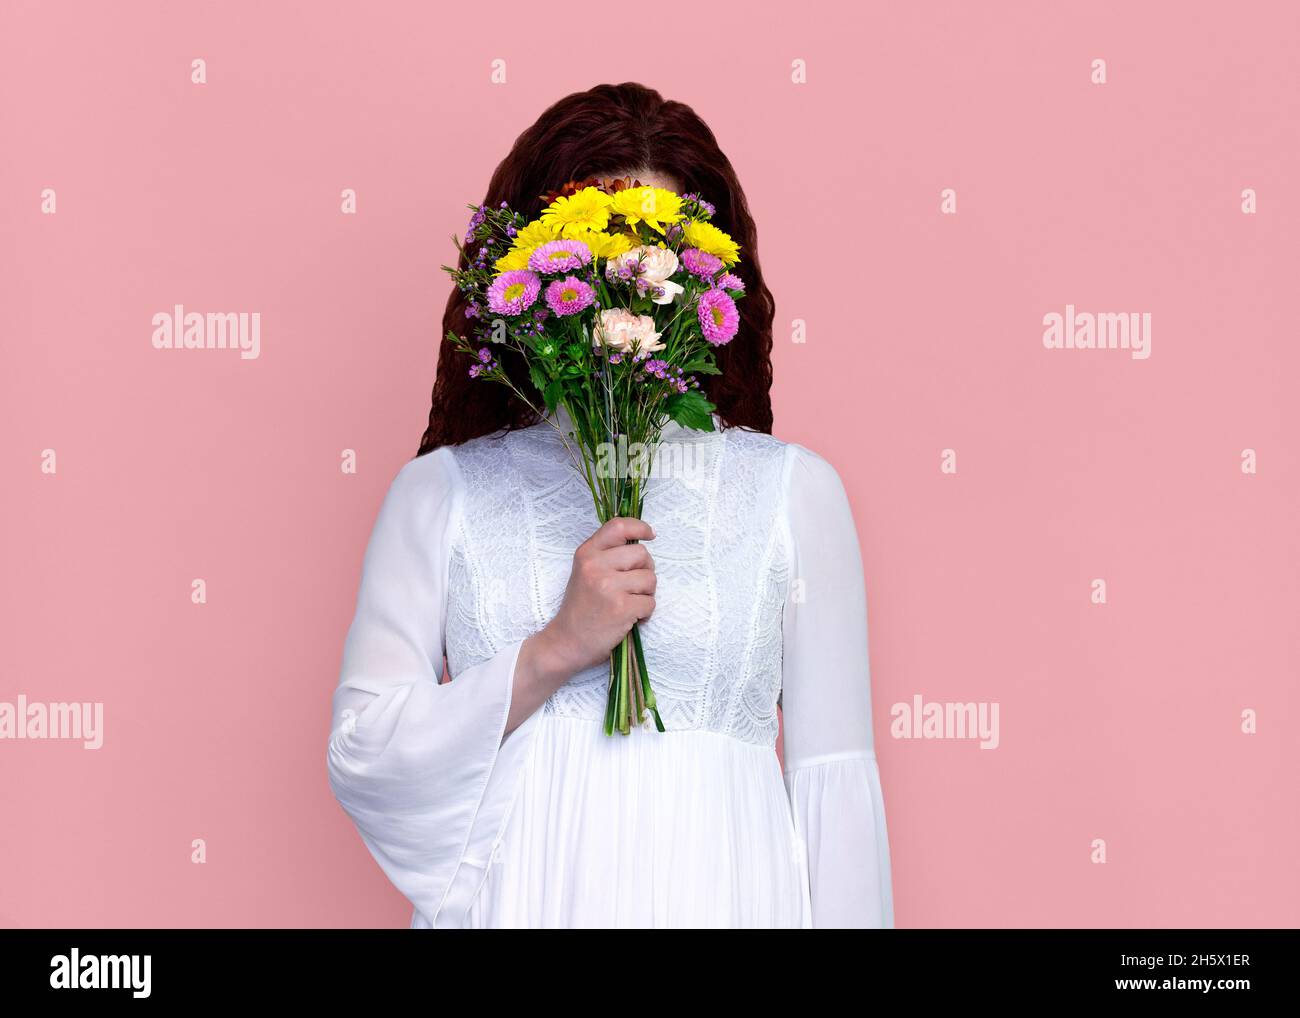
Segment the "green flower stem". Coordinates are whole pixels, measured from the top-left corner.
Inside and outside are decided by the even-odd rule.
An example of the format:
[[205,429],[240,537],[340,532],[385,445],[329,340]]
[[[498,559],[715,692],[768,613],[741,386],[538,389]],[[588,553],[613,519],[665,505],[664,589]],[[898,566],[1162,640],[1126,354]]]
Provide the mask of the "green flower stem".
[[605,734],[610,737],[613,733],[613,726],[616,703],[616,696],[617,676],[615,664],[615,657],[611,654],[609,665],[610,678],[608,686],[607,704],[604,722]]
[[634,723],[638,725],[643,723],[645,716],[646,702],[637,661],[634,655],[630,635],[624,639],[624,656],[629,660],[630,684],[634,697]]
[[629,705],[629,685],[628,656],[626,652],[626,642],[624,641],[617,647],[619,681],[617,707],[618,728],[623,735],[630,734]]
[[644,654],[638,625],[634,624],[630,632],[640,684],[643,691],[646,706],[651,712],[655,720],[656,727],[659,732],[664,732],[665,728],[658,712],[656,699],[653,692],[645,662]]

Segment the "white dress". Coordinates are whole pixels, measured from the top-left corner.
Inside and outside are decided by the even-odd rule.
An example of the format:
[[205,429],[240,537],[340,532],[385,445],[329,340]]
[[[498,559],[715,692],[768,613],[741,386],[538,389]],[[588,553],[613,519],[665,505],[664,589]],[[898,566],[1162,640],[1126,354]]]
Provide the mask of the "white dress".
[[[366,551],[355,618],[348,633],[327,752],[330,785],[380,867],[415,907],[411,927],[893,927],[890,857],[873,735],[865,595],[857,536],[846,493],[834,468],[806,448],[741,428],[702,434],[670,424],[644,500],[658,582],[655,613],[641,625],[647,664],[666,733],[648,721],[629,735],[603,733],[608,665],[577,674],[504,739],[516,659],[523,640],[550,621],[562,600],[575,548],[598,527],[591,496],[550,423],[437,449],[404,465],[386,495]],[[784,726],[784,773],[775,751],[780,694]]]

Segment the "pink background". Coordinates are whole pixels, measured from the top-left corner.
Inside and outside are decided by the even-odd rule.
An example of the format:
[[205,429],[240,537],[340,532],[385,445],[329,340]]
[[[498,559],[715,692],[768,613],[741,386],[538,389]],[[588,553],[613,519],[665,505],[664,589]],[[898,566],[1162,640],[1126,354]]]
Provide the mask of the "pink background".
[[[1,700],[103,701],[107,742],[96,752],[63,742],[0,742],[0,923],[7,925],[407,925],[411,910],[373,863],[325,782],[329,706],[366,540],[383,492],[423,431],[451,241],[511,140],[554,98],[601,81],[640,80],[696,107],[736,164],[761,228],[761,256],[777,300],[776,435],[822,452],[845,477],[859,525],[869,593],[874,699],[900,926],[1271,926],[1300,924],[1297,709],[1300,479],[1296,295],[1300,96],[1296,4],[919,4],[660,9],[659,15],[496,2],[489,4],[338,4],[6,3],[0,19],[0,324],[5,360],[0,438],[4,489]],[[178,302],[193,310],[262,312],[262,356],[153,350],[151,315]],[[919,694],[927,700],[1000,703],[1001,747],[889,738],[889,707]],[[1084,310],[1152,313],[1152,352],[1044,350],[1042,316],[1070,304]],[[358,215],[339,214],[341,189],[357,190]],[[940,215],[941,189],[957,189],[958,214]],[[1107,579],[1109,604],[1090,604],[1092,579]],[[1259,214],[1241,213],[1242,188],[1257,189]],[[1241,473],[1242,449],[1258,450],[1259,474]],[[359,473],[340,472],[340,451],[357,449]],[[208,84],[190,84],[193,58],[207,60]],[[1109,83],[1090,83],[1092,59],[1107,60]],[[1241,734],[1242,710],[1258,711],[1259,734]],[[193,578],[208,581],[208,604],[190,603]],[[57,450],[57,476],[39,472],[44,448]],[[790,82],[791,60],[807,60],[807,85]],[[57,215],[40,214],[45,187],[57,190]],[[1107,864],[1090,862],[1092,839],[1107,840]],[[207,864],[189,861],[194,838],[207,839]],[[807,321],[807,344],[790,342],[791,320]],[[958,474],[940,473],[945,448],[956,450]],[[507,83],[489,81],[496,58],[506,60]]]

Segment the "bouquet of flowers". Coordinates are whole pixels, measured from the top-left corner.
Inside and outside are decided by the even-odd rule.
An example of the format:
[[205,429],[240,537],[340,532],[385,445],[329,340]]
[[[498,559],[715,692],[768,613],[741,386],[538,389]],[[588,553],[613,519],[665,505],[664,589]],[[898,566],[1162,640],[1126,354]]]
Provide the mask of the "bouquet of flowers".
[[[648,473],[667,421],[698,431],[713,431],[713,406],[701,389],[699,375],[718,373],[714,349],[732,340],[740,327],[736,301],[744,296],[743,282],[730,270],[739,262],[739,248],[731,237],[710,222],[716,209],[700,195],[675,192],[626,179],[570,181],[559,191],[540,196],[541,212],[533,219],[504,203],[495,208],[474,205],[463,245],[453,237],[465,268],[443,266],[466,299],[466,334],[448,333],[453,347],[471,357],[470,376],[502,384],[558,430],[575,467],[590,490],[599,522],[618,516],[641,518]],[[626,734],[651,711],[658,731],[663,731],[637,626],[612,650],[605,732]],[[558,406],[566,410],[574,428],[567,434],[549,419]],[[523,360],[514,373],[505,367],[511,357]]]

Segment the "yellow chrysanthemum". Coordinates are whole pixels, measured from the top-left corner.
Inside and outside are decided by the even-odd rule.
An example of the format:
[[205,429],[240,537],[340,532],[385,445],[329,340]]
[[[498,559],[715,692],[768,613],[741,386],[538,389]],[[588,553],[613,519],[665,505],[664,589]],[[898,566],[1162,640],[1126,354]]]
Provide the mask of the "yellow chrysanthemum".
[[526,268],[530,255],[540,245],[558,239],[559,235],[552,226],[540,220],[536,220],[517,231],[511,250],[493,263],[496,274]]
[[728,234],[707,222],[701,221],[691,221],[684,227],[684,240],[687,246],[692,247],[721,258],[727,267],[739,262],[739,247]]
[[494,261],[494,273],[499,276],[505,272],[518,270],[526,268],[532,252],[520,249],[513,249],[503,256]]
[[581,233],[589,231],[603,231],[608,223],[611,197],[595,187],[587,187],[570,196],[557,198],[541,215],[541,221],[563,238],[577,238]]
[[538,246],[559,238],[559,234],[552,225],[540,219],[535,220],[516,232],[513,242],[513,247],[517,249],[526,249],[530,252]]
[[635,225],[639,222],[643,222],[652,229],[661,234],[665,232],[665,224],[675,223],[682,219],[681,200],[677,194],[667,189],[644,186],[620,190],[613,197],[612,211],[616,214],[623,215],[629,225]]
[[598,259],[607,259],[615,257],[628,251],[638,242],[625,233],[614,234],[587,232],[573,238],[586,244],[591,250],[594,257]]

